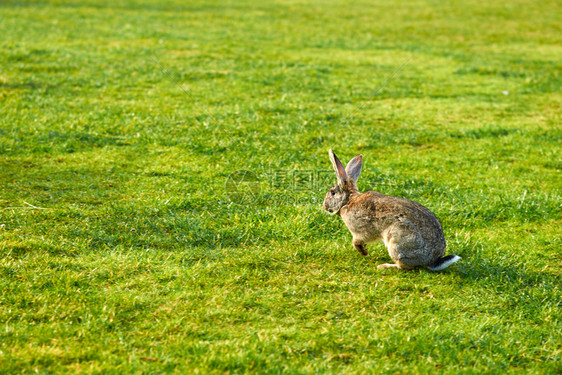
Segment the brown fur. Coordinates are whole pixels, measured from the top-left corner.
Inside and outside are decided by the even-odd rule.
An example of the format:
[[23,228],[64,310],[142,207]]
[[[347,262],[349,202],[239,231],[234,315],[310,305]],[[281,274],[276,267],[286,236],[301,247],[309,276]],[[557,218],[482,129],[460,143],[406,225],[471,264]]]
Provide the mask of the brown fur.
[[348,165],[345,172],[337,156],[330,149],[330,156],[339,182],[327,192],[324,202],[324,208],[331,213],[336,213],[341,217],[353,236],[353,246],[363,255],[369,254],[365,244],[375,241],[382,240],[395,264],[380,265],[379,268],[395,268],[410,269],[416,267],[430,267],[438,262],[445,252],[446,244],[441,225],[438,219],[430,210],[418,203],[410,200],[389,196],[373,191],[359,193],[356,182],[350,175],[358,177],[361,166],[362,159],[360,155],[356,156]]

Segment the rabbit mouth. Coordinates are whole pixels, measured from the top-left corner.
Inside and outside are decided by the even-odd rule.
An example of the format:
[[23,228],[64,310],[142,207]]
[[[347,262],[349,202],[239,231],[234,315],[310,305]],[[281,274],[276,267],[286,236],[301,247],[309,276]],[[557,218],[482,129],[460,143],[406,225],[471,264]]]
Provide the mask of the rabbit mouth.
[[334,210],[330,208],[325,208],[326,211],[331,215],[336,215],[338,211],[339,210]]

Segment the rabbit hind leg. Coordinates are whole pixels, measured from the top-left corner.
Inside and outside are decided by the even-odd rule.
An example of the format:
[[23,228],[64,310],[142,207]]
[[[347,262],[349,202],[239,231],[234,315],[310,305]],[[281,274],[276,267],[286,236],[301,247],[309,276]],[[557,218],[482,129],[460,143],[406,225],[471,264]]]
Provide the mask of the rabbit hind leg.
[[381,264],[377,266],[377,269],[381,270],[382,269],[389,269],[393,268],[400,269],[401,267],[397,264],[392,264],[386,263],[388,264]]
[[390,269],[392,268],[405,270],[409,270],[414,268],[400,261],[396,261],[396,263],[392,264],[391,263],[381,264],[377,266],[377,269]]
[[390,256],[395,263],[395,265],[381,265],[380,269],[393,268],[408,270],[423,265],[425,257],[425,244],[422,238],[412,233],[408,237],[402,236],[398,241],[394,241],[394,239],[387,237],[385,243]]

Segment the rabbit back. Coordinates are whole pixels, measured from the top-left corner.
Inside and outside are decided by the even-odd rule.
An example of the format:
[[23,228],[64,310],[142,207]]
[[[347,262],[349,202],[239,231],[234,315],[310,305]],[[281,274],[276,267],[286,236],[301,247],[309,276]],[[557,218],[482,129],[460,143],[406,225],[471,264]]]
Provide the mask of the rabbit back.
[[435,215],[428,209],[419,203],[406,199],[389,196],[373,191],[368,191],[351,198],[346,206],[341,209],[340,215],[355,239],[367,242],[382,240],[389,250],[391,257],[396,260],[404,259],[405,261],[416,265],[431,264],[445,253],[446,244],[441,224]]

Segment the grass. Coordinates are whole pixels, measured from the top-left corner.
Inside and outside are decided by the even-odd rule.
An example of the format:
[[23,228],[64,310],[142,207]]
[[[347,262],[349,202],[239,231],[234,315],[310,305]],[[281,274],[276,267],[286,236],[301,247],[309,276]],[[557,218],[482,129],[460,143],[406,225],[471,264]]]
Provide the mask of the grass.
[[[207,1],[25,1],[7,0],[0,4],[0,369],[2,373],[363,373],[508,373],[553,374],[562,372],[561,305],[561,65],[560,2],[516,1],[445,3],[430,1],[269,1],[264,3]],[[450,252],[464,259],[442,273],[378,271],[376,265],[390,260],[381,244],[371,245],[368,258],[356,253],[342,221],[323,213],[320,204],[333,179],[327,153],[331,147],[345,160],[361,152],[366,160],[358,188],[415,199],[430,208],[442,220]]]

